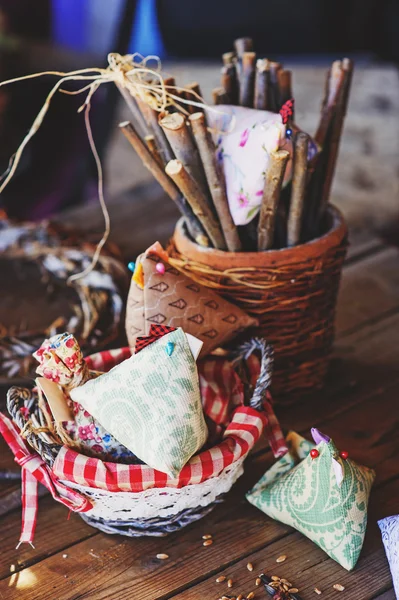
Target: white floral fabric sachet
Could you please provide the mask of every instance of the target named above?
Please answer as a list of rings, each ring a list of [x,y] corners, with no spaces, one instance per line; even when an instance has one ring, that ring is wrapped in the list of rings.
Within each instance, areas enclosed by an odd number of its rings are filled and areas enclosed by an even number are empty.
[[[175,478],[186,463],[205,443],[208,433],[202,408],[197,367],[186,336],[182,329],[178,328],[155,341],[105,374],[71,391],[71,396],[74,401],[79,403],[91,414],[122,444],[148,465]]]
[[[262,198],[266,171],[267,171],[270,153],[279,150],[287,150],[292,157],[292,137],[298,129],[295,125],[291,126],[291,136],[287,136],[287,127],[283,122],[282,114],[237,106],[219,105],[207,111],[207,122],[213,133],[217,149],[217,157],[224,170],[229,206],[235,225],[244,225],[250,222],[259,211]],[[291,179],[292,161],[290,157],[285,173],[284,183]],[[317,151],[315,143],[311,140],[309,146],[308,160],[311,160]]]
[[[263,194],[264,183],[269,153],[282,149],[292,152],[292,142],[285,137],[286,127],[283,123],[281,115],[266,111],[236,106],[224,105],[217,105],[217,112],[208,110],[207,115],[208,124],[214,132],[214,138],[217,149],[217,157],[224,170],[229,206],[235,225],[244,225],[251,221],[259,210]],[[287,167],[286,178],[288,178],[289,167]]]

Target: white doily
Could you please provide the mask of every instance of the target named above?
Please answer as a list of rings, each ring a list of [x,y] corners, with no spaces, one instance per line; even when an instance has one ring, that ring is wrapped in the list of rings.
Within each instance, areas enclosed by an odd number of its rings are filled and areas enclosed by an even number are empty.
[[[91,499],[94,505],[92,509],[85,513],[88,517],[100,518],[114,521],[118,520],[164,518],[177,514],[183,510],[201,506],[205,507],[214,502],[219,495],[227,493],[235,482],[243,473],[244,456],[231,465],[227,467],[217,476],[198,484],[188,485],[181,488],[155,488],[136,493],[128,492],[111,492],[64,481],[60,482],[80,492]]]

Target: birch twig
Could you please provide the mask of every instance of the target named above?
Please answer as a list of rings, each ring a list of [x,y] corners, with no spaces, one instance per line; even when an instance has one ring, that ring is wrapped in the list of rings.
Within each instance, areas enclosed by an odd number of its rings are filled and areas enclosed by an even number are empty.
[[[264,190],[260,212],[258,228],[258,250],[263,251],[271,248],[273,244],[274,233],[276,214],[280,196],[280,192],[287,163],[290,155],[288,151],[282,150],[270,154],[270,163],[267,170],[265,179]]]
[[[203,165],[214,206],[216,210],[221,225],[228,250],[232,252],[236,252],[241,250],[241,244],[236,227],[233,221],[229,208],[225,185],[224,176],[216,158],[215,147],[212,137],[206,126],[205,117],[204,113],[195,113],[189,117],[194,137]]]
[[[290,206],[287,227],[287,243],[288,247],[297,245],[300,242],[303,217],[304,202],[307,178],[307,161],[309,137],[306,133],[300,132],[295,136],[294,145],[293,171]]]
[[[210,246],[209,240],[205,234],[203,229],[187,202],[171,179],[165,173],[163,168],[156,161],[145,144],[141,139],[130,122],[127,121],[119,124],[119,127],[142,161],[144,165],[152,174],[170,198],[171,198],[185,218],[190,235],[200,246]]]
[[[160,124],[172,148],[176,158],[180,161],[193,179],[195,180],[205,197],[209,198],[209,192],[203,168],[199,154],[188,127],[184,116],[180,113],[172,113],[160,119]]]
[[[254,108],[262,110],[268,110],[269,106],[268,103],[269,91],[270,63],[268,59],[258,59],[256,65],[255,85],[254,102]]]
[[[196,216],[205,230],[215,248],[222,250],[226,250],[226,246],[222,231],[207,201],[196,181],[190,175],[183,165],[181,161],[177,160],[172,160],[166,165],[165,172],[174,182],[188,202]]]
[[[239,80],[239,105],[247,107],[253,107],[254,97],[255,76],[256,52],[244,52],[242,55],[242,59],[241,70]]]

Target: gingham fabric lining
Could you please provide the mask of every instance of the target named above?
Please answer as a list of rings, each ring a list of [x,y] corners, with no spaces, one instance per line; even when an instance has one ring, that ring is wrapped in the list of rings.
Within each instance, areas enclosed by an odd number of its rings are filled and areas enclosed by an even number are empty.
[[[61,480],[115,492],[127,491],[132,492],[138,492],[152,488],[179,487],[202,482],[209,478],[217,475],[230,464],[247,454],[259,438],[267,421],[266,415],[260,413],[249,407],[240,407],[234,412],[232,420],[225,432],[223,441],[217,446],[196,455],[185,465],[177,478],[171,478],[166,474],[144,465],[127,465],[116,463],[105,462],[98,459],[85,456],[65,447],[61,449],[53,465],[53,474]]]

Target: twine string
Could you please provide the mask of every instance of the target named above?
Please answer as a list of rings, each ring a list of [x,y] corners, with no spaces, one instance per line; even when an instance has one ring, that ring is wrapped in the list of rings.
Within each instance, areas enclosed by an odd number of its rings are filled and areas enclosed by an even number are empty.
[[[161,72],[162,65],[159,57],[151,55],[144,57],[138,53],[123,56],[117,53],[109,53],[108,58],[108,68],[86,68],[68,72],[54,71],[46,71],[27,75],[0,82],[0,87],[17,82],[28,80],[48,75],[60,78],[54,85],[48,94],[43,105],[36,116],[28,132],[12,157],[6,170],[0,178],[0,194],[2,193],[15,174],[25,148],[40,128],[53,98],[57,91],[70,95],[75,95],[87,92],[87,96],[83,105],[79,107],[78,112],[85,111],[84,120],[91,151],[96,164],[98,179],[98,196],[104,219],[105,228],[103,235],[96,248],[90,265],[80,273],[70,276],[68,280],[69,284],[88,275],[94,268],[98,261],[102,249],[110,234],[110,219],[104,195],[103,170],[93,136],[89,116],[92,96],[103,83],[114,83],[128,90],[133,97],[137,96],[152,108],[161,113],[169,106],[178,104],[180,110],[188,114],[182,105],[189,105],[223,114],[220,109],[206,105],[201,97],[194,91],[179,86],[165,86],[164,77]],[[77,90],[67,90],[61,86],[70,81],[81,81],[88,82]],[[190,94],[195,100],[186,99],[182,94]],[[152,62],[156,62],[154,67],[147,66]]]

